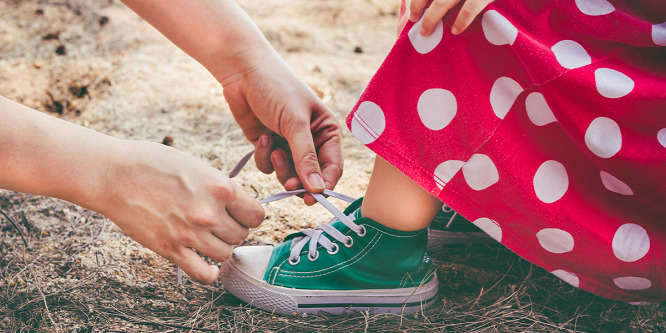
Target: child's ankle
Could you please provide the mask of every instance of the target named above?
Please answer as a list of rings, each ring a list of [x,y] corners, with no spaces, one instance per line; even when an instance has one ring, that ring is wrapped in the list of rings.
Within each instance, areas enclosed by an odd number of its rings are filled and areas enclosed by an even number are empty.
[[[425,229],[432,221],[437,212],[430,214],[419,208],[415,208],[411,209],[407,208],[398,210],[390,207],[382,207],[382,208],[372,205],[366,205],[365,199],[363,203],[355,213],[354,217],[357,218],[364,217],[372,220],[390,229],[398,231],[416,231]]]

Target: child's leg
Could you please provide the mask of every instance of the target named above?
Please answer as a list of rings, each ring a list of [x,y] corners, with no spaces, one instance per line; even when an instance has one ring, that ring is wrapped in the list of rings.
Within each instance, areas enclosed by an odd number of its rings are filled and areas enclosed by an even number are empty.
[[[371,177],[361,209],[362,215],[375,221],[389,228],[402,231],[413,231],[422,229],[428,226],[442,206],[441,201],[423,189],[401,172],[377,155]]]
[[[349,218],[335,219],[316,230],[307,229],[286,239],[276,246],[244,246],[236,248],[232,258],[226,262],[222,269],[222,282],[227,290],[243,300],[265,310],[285,314],[296,312],[316,312],[343,313],[347,311],[362,311],[372,309],[379,312],[408,313],[423,310],[434,303],[438,292],[438,283],[434,264],[426,254],[428,235],[426,228],[442,206],[441,202],[382,159],[377,157],[366,196],[353,203],[342,213]]]

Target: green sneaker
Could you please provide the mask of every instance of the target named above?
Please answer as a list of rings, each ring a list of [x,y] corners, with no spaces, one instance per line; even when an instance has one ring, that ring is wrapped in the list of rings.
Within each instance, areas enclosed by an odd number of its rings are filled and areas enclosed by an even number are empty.
[[[316,194],[317,200],[330,210],[336,217],[316,230],[307,229],[289,236],[277,246],[245,246],[235,248],[232,257],[222,265],[221,279],[224,286],[228,291],[245,302],[267,311],[283,314],[324,312],[334,314],[341,314],[347,311],[360,311],[369,310],[375,313],[410,313],[425,309],[434,303],[439,288],[434,265],[426,253],[427,229],[411,232],[391,230],[370,219],[361,217],[360,207],[362,199],[354,201],[343,213],[326,201],[323,196]],[[336,192],[328,191],[324,194],[340,197]]]
[[[446,205],[444,205],[433,220],[428,230],[428,252],[436,252],[441,246],[466,244],[473,241],[485,243],[492,243],[497,242],[471,222]]]

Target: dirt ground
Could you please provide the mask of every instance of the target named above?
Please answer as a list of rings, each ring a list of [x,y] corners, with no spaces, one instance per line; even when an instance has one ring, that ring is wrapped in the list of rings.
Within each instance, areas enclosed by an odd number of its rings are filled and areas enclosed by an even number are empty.
[[[177,284],[174,266],[131,240],[105,217],[60,200],[0,190],[0,209],[19,223],[31,246],[25,248],[18,233],[5,218],[0,217],[0,331],[18,332],[39,331],[230,331],[234,332],[319,331],[561,332],[666,332],[665,304],[634,307],[598,298],[565,284],[499,246],[475,245],[445,249],[433,254],[440,279],[440,300],[428,311],[408,316],[362,313],[334,316],[317,315],[281,317],[249,307],[227,293],[219,283],[206,287],[189,281]],[[34,1],[0,0],[0,94],[30,107],[116,137],[161,142],[170,135],[174,147],[191,154],[226,172],[251,148],[236,125],[223,98],[221,87],[206,70],[117,1],[49,0]],[[342,121],[393,44],[399,0],[238,0],[290,66],[305,80]],[[275,244],[288,234],[305,227],[315,227],[331,218],[322,207],[305,207],[297,198],[265,205],[267,216],[264,224],[252,232],[246,244]],[[374,155],[344,130],[345,175],[335,190],[356,197],[363,195]],[[260,199],[282,190],[275,179],[248,166],[235,180],[254,196]]]

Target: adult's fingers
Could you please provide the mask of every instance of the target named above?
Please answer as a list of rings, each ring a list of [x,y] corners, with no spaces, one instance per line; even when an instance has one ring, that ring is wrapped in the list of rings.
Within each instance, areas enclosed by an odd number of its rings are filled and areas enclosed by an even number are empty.
[[[448,11],[460,2],[460,0],[434,0],[428,8],[422,18],[422,24],[419,33],[424,36],[428,36],[432,33],[435,28],[441,21]]]
[[[278,149],[273,150],[270,157],[273,169],[275,170],[278,181],[286,188],[287,182],[293,178],[298,179],[292,161],[287,152],[282,149],[278,148]],[[300,184],[300,180],[297,184],[289,184],[294,187],[286,190],[291,190],[296,189]]]
[[[273,150],[273,143],[272,136],[268,134],[262,134],[259,139],[256,148],[254,156],[256,167],[262,172],[266,174],[270,174],[274,171],[273,167],[273,163],[271,163],[271,154]]]
[[[341,146],[341,138],[339,135],[335,135],[319,146],[318,153],[319,160],[321,164],[321,168],[326,188],[329,189],[334,189],[342,175],[343,171],[343,160]]]
[[[203,284],[210,284],[216,281],[218,279],[220,269],[216,266],[212,266],[205,262],[194,250],[187,248],[182,248],[178,254],[173,260],[177,266],[181,268],[186,274],[196,281]]]
[[[462,33],[484,9],[486,7],[495,0],[467,0],[463,5],[452,27],[451,32],[456,35]]]
[[[224,232],[218,230],[213,233],[203,232],[198,238],[191,248],[195,249],[201,254],[218,262],[223,262],[230,258],[232,251],[231,243],[224,241],[220,238],[217,237],[220,235],[225,236]],[[241,231],[230,232],[225,235],[233,235],[233,237],[225,237],[227,238],[235,239],[233,244],[240,244],[248,236],[248,229],[245,229]]]
[[[216,243],[215,240],[222,241],[227,244],[234,245],[239,245],[246,239],[249,233],[249,229],[246,227],[238,223],[229,216],[225,216],[223,223],[220,223],[211,229],[213,238],[208,238],[208,233],[204,234],[207,235],[201,241],[210,245],[213,250],[215,250]],[[208,256],[216,260],[219,254],[212,256],[205,253]],[[193,245],[192,247],[203,253],[201,249]]]
[[[310,131],[310,126],[309,122],[303,121],[293,121],[286,124],[287,128],[282,129],[285,138],[289,144],[296,171],[300,179],[304,186],[308,191],[318,193],[322,192],[325,188],[324,180],[321,171],[312,135]]]
[[[247,194],[237,185],[230,181],[227,182],[228,186],[219,192],[223,192],[219,197],[221,204],[225,204],[227,213],[238,223],[248,228],[254,228],[260,225],[265,215],[263,207],[254,199]]]
[[[429,0],[412,0],[410,4],[409,13],[409,20],[413,22],[417,22],[422,16],[425,8]]]

